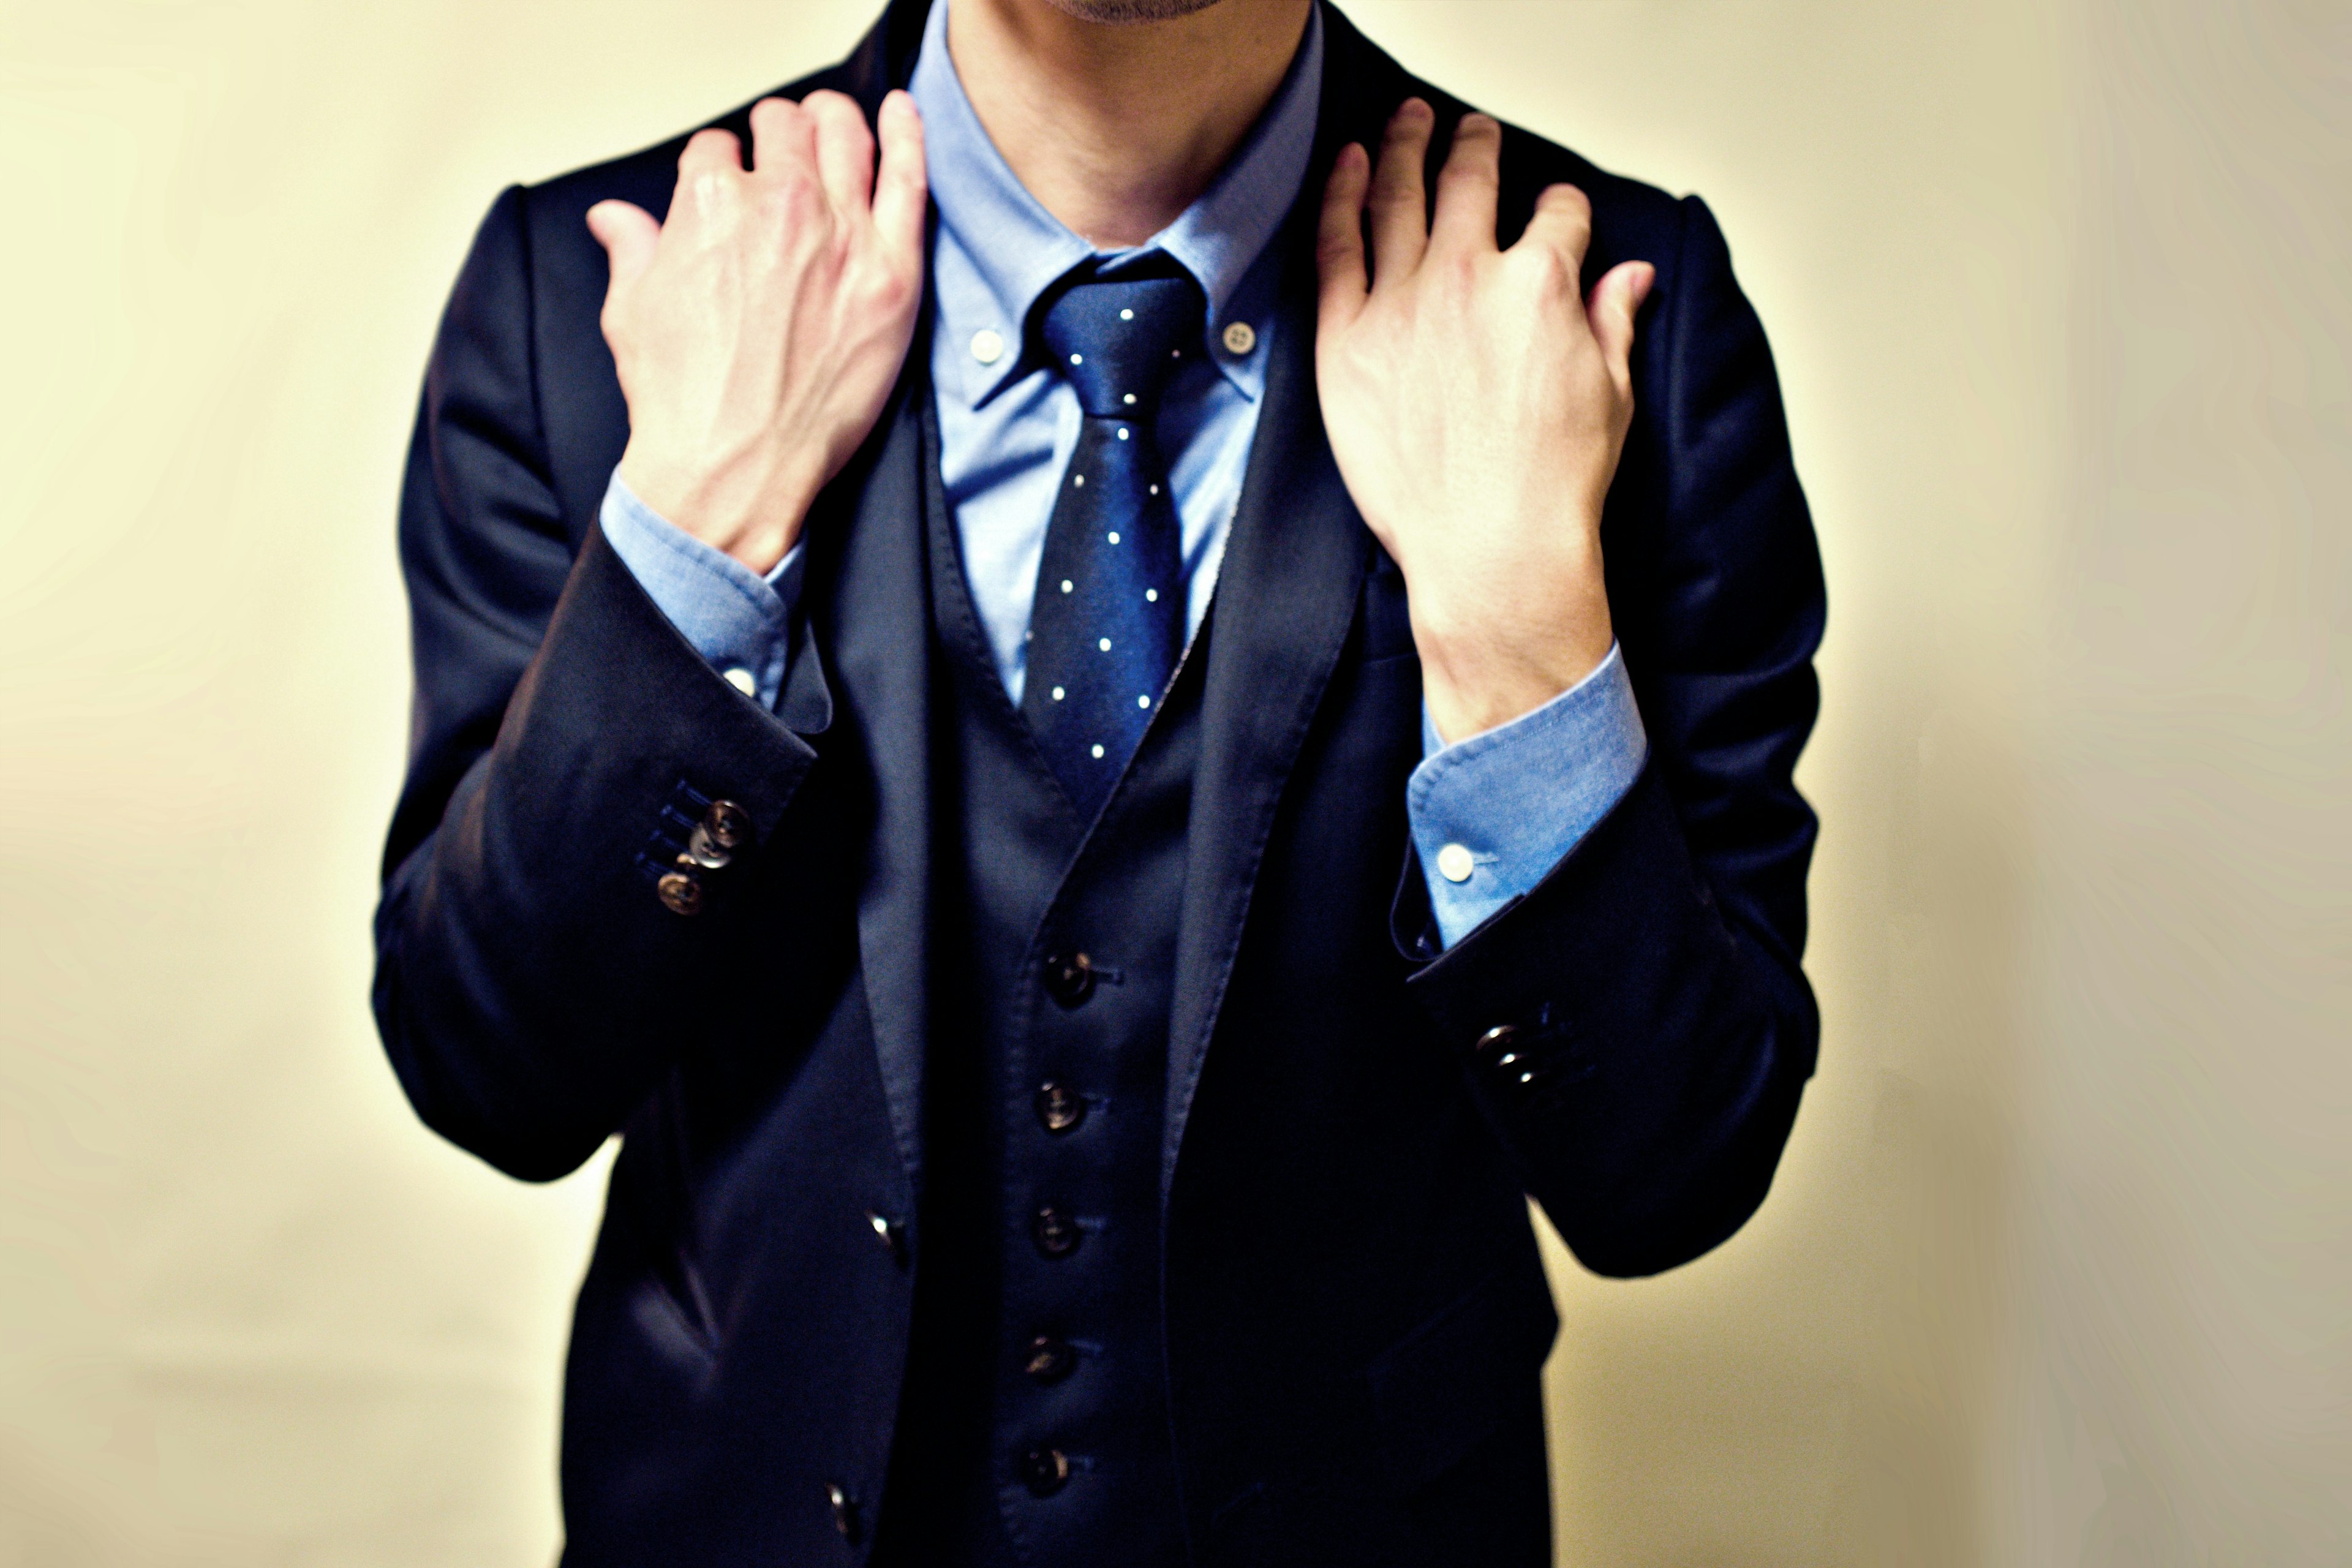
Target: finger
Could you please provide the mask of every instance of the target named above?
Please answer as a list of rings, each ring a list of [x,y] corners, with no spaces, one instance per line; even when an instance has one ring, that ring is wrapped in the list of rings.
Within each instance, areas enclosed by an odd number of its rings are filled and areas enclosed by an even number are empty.
[[[884,244],[903,257],[920,253],[928,194],[922,121],[908,93],[896,89],[884,100],[877,119],[881,153],[872,216]]]
[[[1362,227],[1365,199],[1370,182],[1370,158],[1360,144],[1352,142],[1342,148],[1335,162],[1324,197],[1318,239],[1321,330],[1328,332],[1346,326],[1360,312],[1367,298],[1368,284]]]
[[[1580,279],[1591,236],[1591,205],[1585,195],[1575,186],[1562,184],[1549,186],[1538,196],[1533,215],[1515,249],[1532,245],[1552,247],[1567,265],[1571,279]]]
[[[794,166],[808,167],[814,160],[814,132],[809,112],[800,104],[785,99],[767,98],[753,105],[750,117],[752,137],[752,169],[759,174],[774,175]]]
[[[1434,248],[1494,251],[1502,134],[1499,123],[1486,114],[1465,114],[1455,130],[1452,148],[1439,177],[1430,246]]]
[[[1434,114],[1425,102],[1416,98],[1405,100],[1389,124],[1370,187],[1372,263],[1375,284],[1384,284],[1411,276],[1418,267],[1427,243],[1427,211],[1424,177],[1427,153]]]
[[[733,132],[713,127],[697,132],[686,143],[679,159],[680,182],[683,186],[690,175],[714,174],[735,174],[742,171],[742,143]]]
[[[1622,388],[1630,384],[1630,357],[1635,336],[1635,317],[1655,280],[1655,268],[1644,261],[1628,261],[1610,269],[1594,288],[1586,313],[1613,383]]]
[[[610,270],[609,292],[617,292],[631,285],[651,262],[657,244],[661,226],[646,212],[635,205],[618,200],[606,200],[591,206],[586,215],[587,227],[607,253]]]
[[[831,89],[811,93],[803,101],[803,110],[812,123],[819,177],[832,204],[840,213],[863,217],[869,212],[874,175],[875,143],[859,105],[846,95]]]

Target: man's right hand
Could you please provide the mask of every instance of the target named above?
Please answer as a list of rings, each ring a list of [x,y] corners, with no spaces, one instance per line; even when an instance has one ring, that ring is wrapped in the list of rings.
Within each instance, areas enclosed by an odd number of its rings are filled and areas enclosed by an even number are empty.
[[[705,129],[687,142],[666,223],[627,202],[602,201],[585,215],[612,267],[603,319],[632,426],[619,473],[638,498],[673,524],[764,575],[797,542],[810,505],[869,434],[903,365],[922,293],[926,181],[919,116],[903,90],[884,100],[878,118],[880,167],[861,109],[845,94],[819,90],[802,102],[764,99],[751,110],[754,167],[746,173],[736,135]]]

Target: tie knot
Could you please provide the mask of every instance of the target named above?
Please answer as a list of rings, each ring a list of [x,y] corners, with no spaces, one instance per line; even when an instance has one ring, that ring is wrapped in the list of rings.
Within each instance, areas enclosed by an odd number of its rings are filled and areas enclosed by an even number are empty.
[[[1046,308],[1041,325],[1045,344],[1075,389],[1085,415],[1091,417],[1143,418],[1155,408],[1167,377],[1188,355],[1199,354],[1206,304],[1199,286],[1189,274],[1084,281],[1068,288]]]

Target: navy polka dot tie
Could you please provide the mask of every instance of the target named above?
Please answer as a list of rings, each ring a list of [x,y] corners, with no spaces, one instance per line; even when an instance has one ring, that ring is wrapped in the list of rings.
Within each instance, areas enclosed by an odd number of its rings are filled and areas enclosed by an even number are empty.
[[[1031,622],[1022,708],[1050,764],[1082,815],[1091,819],[1108,795],[1150,723],[1181,652],[1187,615],[1179,521],[1153,432],[1160,392],[1171,372],[1201,351],[1204,299],[1189,274],[1078,282],[1051,302],[1041,321],[1045,347],[1076,393],[1085,420],[1049,523]]]

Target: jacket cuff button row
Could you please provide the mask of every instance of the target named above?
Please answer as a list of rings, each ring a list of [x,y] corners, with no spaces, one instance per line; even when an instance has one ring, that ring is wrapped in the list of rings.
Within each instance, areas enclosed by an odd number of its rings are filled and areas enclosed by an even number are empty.
[[[735,851],[748,844],[751,836],[751,817],[738,803],[723,799],[712,802],[690,832],[687,848],[677,857],[677,868],[660,876],[656,888],[662,905],[673,913],[686,918],[699,914],[705,905],[704,874],[724,869],[732,863]]]

